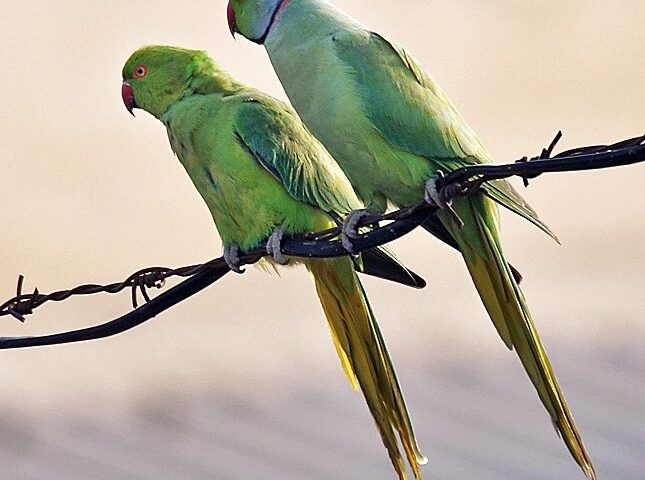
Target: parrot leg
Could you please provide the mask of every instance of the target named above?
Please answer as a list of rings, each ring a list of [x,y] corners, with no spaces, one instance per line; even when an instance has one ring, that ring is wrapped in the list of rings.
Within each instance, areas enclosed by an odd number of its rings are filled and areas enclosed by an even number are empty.
[[[446,211],[457,227],[461,228],[465,225],[451,205],[452,203],[452,199],[445,196],[443,191],[438,184],[438,178],[432,178],[425,183],[425,201],[429,204],[437,207]]]
[[[283,237],[283,231],[281,227],[277,227],[268,239],[266,245],[266,251],[278,264],[283,265],[287,265],[290,261],[286,258],[285,258],[281,251],[281,245]]]
[[[353,210],[343,221],[341,239],[342,244],[346,251],[353,255],[356,255],[352,241],[360,237],[357,226],[365,218],[373,215],[376,213],[368,209]]]
[[[241,265],[239,257],[239,249],[237,245],[230,245],[224,247],[223,257],[226,263],[233,272],[240,274],[244,273],[245,269],[241,268],[240,265]]]

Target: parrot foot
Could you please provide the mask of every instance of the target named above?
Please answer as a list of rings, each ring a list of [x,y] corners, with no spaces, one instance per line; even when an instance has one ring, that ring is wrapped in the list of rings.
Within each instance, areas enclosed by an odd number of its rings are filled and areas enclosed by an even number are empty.
[[[343,221],[341,237],[341,242],[346,251],[352,255],[357,255],[357,254],[354,248],[352,240],[360,239],[360,234],[358,231],[358,225],[363,219],[374,215],[376,213],[368,209],[359,209],[351,212]]]
[[[447,212],[451,219],[458,228],[463,228],[464,224],[460,217],[452,207],[452,198],[446,195],[445,189],[440,186],[440,180],[441,176],[438,176],[427,181],[425,185],[425,201],[429,204]]]
[[[285,258],[281,251],[281,245],[284,234],[282,228],[277,227],[268,239],[266,245],[266,251],[278,264],[283,265],[287,265],[290,261],[286,258]]]
[[[236,273],[241,274],[245,272],[245,269],[241,268],[241,263],[239,257],[239,249],[237,245],[230,245],[224,247],[223,257],[226,263],[231,270]]]

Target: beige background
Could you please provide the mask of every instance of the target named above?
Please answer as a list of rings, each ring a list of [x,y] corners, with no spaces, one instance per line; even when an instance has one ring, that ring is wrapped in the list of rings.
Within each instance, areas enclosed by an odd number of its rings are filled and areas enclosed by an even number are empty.
[[[293,270],[274,277],[253,269],[243,276],[229,278],[150,323],[117,338],[79,345],[0,353],[0,457],[10,478],[394,478],[360,398],[349,391],[336,360],[317,301],[304,272]],[[206,209],[170,150],[162,125],[142,111],[134,120],[124,109],[119,95],[121,66],[132,51],[144,44],[161,43],[206,49],[238,78],[285,99],[262,49],[227,35],[224,1],[158,2],[0,1],[0,298],[12,296],[18,273],[27,275],[27,287],[49,291],[82,283],[115,281],[145,265],[186,265],[219,255],[221,247]],[[369,25],[407,47],[430,70],[501,163],[537,153],[560,128],[565,132],[563,147],[609,142],[645,133],[645,42],[643,1],[430,1],[338,0],[338,4]],[[524,289],[571,405],[603,478],[636,478],[645,466],[644,343],[645,275],[643,165],[601,173],[550,176],[535,181],[525,195],[563,241],[559,247],[534,228],[504,213],[504,237],[508,255],[525,275]],[[579,478],[515,360],[495,336],[458,256],[418,231],[394,245],[402,258],[430,281],[422,293],[366,279],[365,283],[397,363],[422,443],[433,463],[426,471],[430,478],[544,478]],[[43,333],[98,323],[128,310],[129,297],[78,300],[45,307],[24,326],[6,317],[0,320],[0,335]]]

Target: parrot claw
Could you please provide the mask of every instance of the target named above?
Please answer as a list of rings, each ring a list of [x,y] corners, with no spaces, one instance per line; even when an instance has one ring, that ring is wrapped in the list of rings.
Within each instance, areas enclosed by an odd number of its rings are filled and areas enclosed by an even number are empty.
[[[241,268],[241,263],[239,257],[239,248],[235,245],[224,246],[223,256],[226,263],[231,270],[236,273],[241,274],[245,272],[245,269]]]
[[[360,234],[357,227],[360,222],[365,218],[374,215],[374,212],[368,209],[353,210],[343,221],[341,237],[341,242],[346,251],[352,255],[358,255],[354,248],[352,240],[360,239]]]
[[[443,209],[449,207],[449,202],[444,199],[440,192],[437,182],[437,178],[432,178],[427,181],[425,185],[425,201],[429,204],[437,207]]]
[[[430,205],[435,206],[442,210],[445,210],[458,228],[463,228],[464,224],[460,217],[452,207],[452,198],[446,196],[443,188],[441,188],[438,181],[440,177],[436,177],[427,181],[425,185],[425,201]]]
[[[284,234],[282,228],[277,227],[268,239],[266,245],[266,251],[278,264],[283,265],[287,265],[290,261],[281,253],[281,245]]]

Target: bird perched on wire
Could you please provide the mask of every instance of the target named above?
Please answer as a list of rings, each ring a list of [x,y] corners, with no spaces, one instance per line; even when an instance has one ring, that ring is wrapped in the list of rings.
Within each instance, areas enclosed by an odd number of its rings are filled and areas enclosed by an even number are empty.
[[[448,201],[437,180],[442,172],[449,172],[463,166],[491,162],[486,149],[436,83],[404,49],[365,27],[325,0],[229,0],[228,21],[232,34],[240,33],[251,41],[264,45],[274,68],[292,104],[307,126],[331,153],[347,175],[360,198],[370,210],[384,211],[389,203],[402,207],[413,205],[422,198],[443,208],[437,216],[430,217],[423,226],[431,233],[461,252],[471,276],[488,313],[505,344],[516,351],[550,417],[574,458],[590,479],[596,478],[593,467],[534,325],[527,303],[518,284],[520,277],[505,258],[498,231],[498,203],[522,216],[555,238],[533,210],[506,181],[489,182],[473,195]],[[349,216],[345,224],[345,233],[350,237],[357,235],[353,227],[366,212],[359,211]]]
[[[164,46],[149,46],[134,52],[123,68],[122,98],[128,110],[143,109],[162,121],[167,130],[171,146],[209,208],[223,243],[225,259],[232,270],[242,272],[237,254],[258,246],[268,238],[267,246],[273,266],[288,263],[279,249],[282,236],[327,229],[338,225],[343,216],[362,205],[342,171],[322,145],[309,133],[295,113],[285,104],[238,82],[213,62],[205,52]],[[363,288],[354,270],[354,260],[348,256],[334,259],[291,259],[291,264],[304,264],[311,274],[332,334],[333,341],[346,374],[355,389],[361,389],[391,459],[399,472],[406,470],[398,444],[399,439],[416,472],[425,459],[418,448],[409,415],[389,353]],[[423,287],[423,280],[407,270],[383,249],[363,254],[363,270],[409,285]]]

